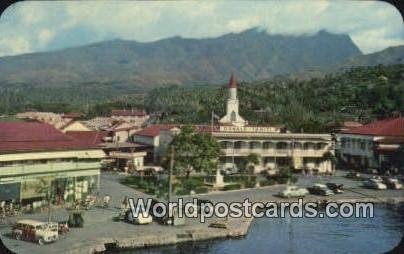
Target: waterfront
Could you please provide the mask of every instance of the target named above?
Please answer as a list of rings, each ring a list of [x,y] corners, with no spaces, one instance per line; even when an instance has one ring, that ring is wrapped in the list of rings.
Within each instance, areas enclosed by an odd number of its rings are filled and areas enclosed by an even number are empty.
[[[97,207],[84,212],[85,227],[81,228],[72,228],[68,234],[61,236],[57,242],[41,246],[33,242],[19,241],[9,237],[13,223],[19,219],[31,219],[46,220],[47,215],[46,211],[34,214],[27,214],[13,218],[5,225],[0,225],[0,234],[5,245],[18,253],[38,254],[68,253],[75,254],[101,252],[105,249],[105,244],[115,244],[116,247],[132,249],[133,253],[189,253],[188,249],[195,248],[194,253],[238,253],[239,249],[245,253],[250,248],[259,253],[262,250],[278,248],[281,253],[288,248],[304,245],[321,248],[321,243],[328,242],[326,246],[336,244],[344,245],[347,240],[347,246],[355,244],[357,239],[367,241],[365,237],[368,233],[372,245],[383,247],[382,251],[392,249],[399,241],[403,219],[398,223],[399,213],[391,214],[385,208],[380,208],[381,204],[403,202],[404,190],[389,190],[379,191],[360,187],[361,182],[343,177],[343,171],[331,177],[299,176],[299,186],[310,186],[317,181],[326,182],[331,180],[347,187],[344,193],[328,197],[329,201],[343,202],[354,202],[358,201],[379,203],[374,219],[292,219],[288,225],[286,219],[254,219],[251,226],[248,220],[232,218],[228,229],[208,228],[209,223],[201,223],[196,219],[187,219],[186,226],[168,227],[154,222],[148,225],[134,225],[122,222],[115,222],[111,219],[116,215],[121,201],[124,196],[139,198],[149,196],[121,184],[120,179],[125,176],[113,173],[102,173],[101,178],[101,194],[108,193],[112,198],[112,203],[109,209]],[[231,202],[239,201],[248,197],[251,201],[278,202],[288,200],[274,196],[286,185],[275,185],[267,187],[223,192],[213,192],[198,197],[211,200],[214,204],[220,201]],[[52,214],[52,219],[56,221],[64,221],[68,216],[68,210],[55,208]],[[323,196],[308,195],[304,200],[309,201],[324,200]],[[133,249],[149,246],[166,246],[172,244],[179,244],[161,248],[138,250]],[[238,235],[247,235],[242,240],[226,240]],[[288,226],[292,229],[292,245],[288,245],[289,241]],[[199,242],[182,248],[184,242]],[[358,235],[354,234],[356,227],[363,229]],[[380,243],[380,239],[392,239],[386,242]],[[210,242],[200,242],[210,238]],[[362,244],[357,246],[362,249]],[[396,223],[399,227],[393,227]],[[216,241],[211,239],[222,239]],[[379,217],[379,210],[382,211]],[[320,248],[317,253],[321,252]]]
[[[129,254],[156,254],[165,253],[169,254],[188,253],[214,254],[239,253],[288,253],[292,254],[309,253],[326,253],[330,252],[337,253],[384,253],[392,249],[399,243],[401,238],[404,233],[404,204],[392,206],[379,205],[375,207],[375,214],[374,218],[363,218],[359,219],[351,218],[347,219],[339,218],[334,219],[330,218],[288,218],[280,219],[262,218],[254,220],[246,237],[241,239],[218,240],[199,243],[192,243],[156,248],[118,252]]]

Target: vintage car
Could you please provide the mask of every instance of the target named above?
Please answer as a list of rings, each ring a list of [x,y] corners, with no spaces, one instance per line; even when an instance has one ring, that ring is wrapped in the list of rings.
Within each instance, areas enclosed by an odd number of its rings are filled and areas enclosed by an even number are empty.
[[[131,223],[141,225],[146,224],[150,224],[153,220],[151,215],[145,212],[141,213],[139,213],[137,217],[133,216],[132,212],[130,210],[127,212],[127,216],[126,218],[129,223]]]
[[[402,189],[403,186],[402,185],[397,178],[388,177],[384,177],[383,180],[383,184],[385,184],[387,188],[392,189]]]
[[[343,193],[342,188],[343,184],[339,184],[328,182],[330,183],[326,183],[327,188],[328,188],[334,192],[335,194],[339,194]]]
[[[370,178],[372,179],[365,180],[363,183],[363,185],[364,187],[379,190],[383,190],[387,189],[387,187],[381,180],[374,178]]]
[[[326,185],[316,183],[318,184],[314,184],[312,187],[308,187],[307,189],[309,192],[311,194],[325,196],[333,195],[334,193],[333,191],[329,189]]]
[[[293,197],[303,197],[309,194],[308,190],[304,188],[299,188],[296,186],[287,186],[285,189],[279,192],[279,196],[282,197],[288,198]]]
[[[58,238],[58,228],[57,223],[51,223],[33,220],[19,220],[14,226],[12,231],[12,235],[15,239],[19,240],[23,240],[36,242],[41,245],[52,242],[56,241]]]

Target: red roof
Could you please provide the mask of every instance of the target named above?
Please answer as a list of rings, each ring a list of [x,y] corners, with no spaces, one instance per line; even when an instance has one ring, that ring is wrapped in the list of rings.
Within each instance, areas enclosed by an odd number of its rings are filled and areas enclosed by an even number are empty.
[[[67,114],[65,114],[61,117],[65,118],[69,118],[73,119],[82,117],[83,116],[79,113],[75,112],[71,112]]]
[[[82,141],[78,140],[63,133],[46,123],[26,122],[2,122],[0,125],[0,152],[34,151],[64,150],[84,149],[89,148],[94,148],[95,146]]]
[[[398,118],[394,118],[386,119],[368,124],[358,127],[349,129],[342,132],[342,133],[349,134],[369,135],[380,136],[404,136],[404,117],[400,117]]]
[[[107,137],[109,133],[106,131],[70,131],[66,132],[67,135],[73,138],[89,145],[98,145],[104,142],[104,140],[103,139]]]
[[[127,110],[112,110],[111,113],[112,116],[137,116],[142,117],[147,115],[145,111],[141,111]]]
[[[229,88],[237,88],[237,82],[235,76],[234,72],[233,74],[232,72],[229,82]]]
[[[135,135],[153,137],[160,135],[160,131],[169,130],[176,127],[181,128],[186,125],[184,124],[157,124],[155,125],[151,125],[147,127],[146,127],[140,131],[136,132]],[[194,130],[198,132],[207,133],[211,132],[212,128],[211,125],[191,125],[194,129]],[[219,126],[216,125],[213,127],[215,131],[219,131]]]
[[[180,125],[178,124],[157,124],[155,125],[151,125],[146,127],[139,131],[135,133],[135,135],[151,137],[155,137],[159,135],[161,130],[169,130],[175,127],[180,127]]]

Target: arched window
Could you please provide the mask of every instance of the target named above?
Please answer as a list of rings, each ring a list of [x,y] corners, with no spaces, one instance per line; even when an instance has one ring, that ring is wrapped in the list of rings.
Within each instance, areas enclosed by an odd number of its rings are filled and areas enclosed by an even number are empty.
[[[234,122],[236,121],[236,113],[233,111],[232,110],[231,117],[231,121]]]
[[[278,142],[276,145],[276,149],[287,149],[288,148],[288,144],[285,142]]]

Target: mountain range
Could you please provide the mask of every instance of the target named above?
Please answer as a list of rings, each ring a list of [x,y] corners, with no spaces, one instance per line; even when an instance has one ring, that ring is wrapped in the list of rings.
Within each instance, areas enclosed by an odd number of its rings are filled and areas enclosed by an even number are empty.
[[[123,40],[117,40],[105,41],[88,45],[54,51],[10,56],[0,58],[0,86],[11,86],[15,84],[24,84],[33,87],[47,88],[45,87],[61,88],[101,84],[123,87],[153,87],[161,85],[178,84],[222,84],[226,82],[231,72],[235,72],[239,80],[250,81],[268,79],[281,75],[290,75],[302,73],[310,77],[310,73],[324,73],[354,66],[363,66],[381,64],[393,64],[404,63],[404,46],[394,47],[372,54],[364,55],[347,34],[335,34],[322,30],[315,34],[295,36],[291,35],[272,35],[258,29],[254,28],[238,33],[231,33],[215,38],[192,39],[179,37],[168,38],[152,42],[142,42]]]

